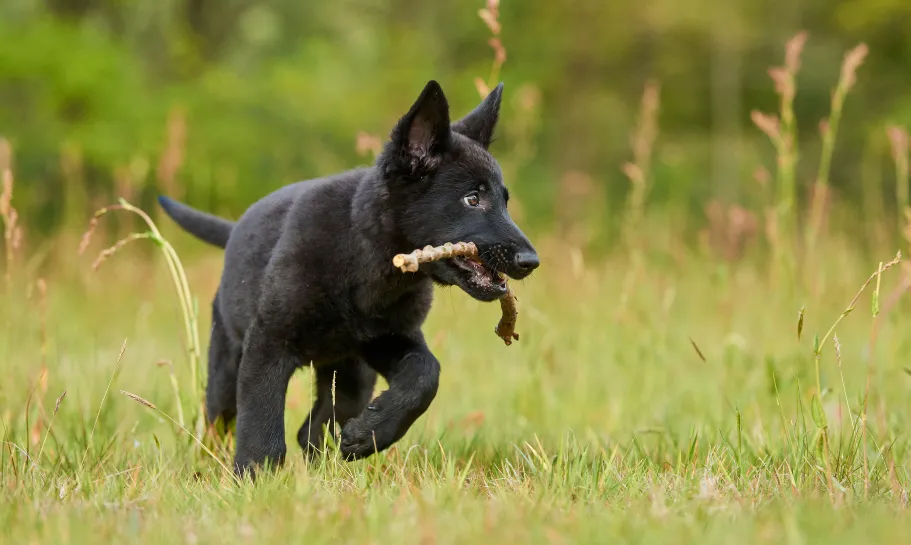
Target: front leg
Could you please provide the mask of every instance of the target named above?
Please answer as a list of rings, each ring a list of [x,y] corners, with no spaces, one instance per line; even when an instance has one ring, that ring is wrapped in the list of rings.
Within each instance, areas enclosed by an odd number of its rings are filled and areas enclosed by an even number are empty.
[[[439,387],[440,363],[429,350],[420,332],[405,336],[399,335],[382,337],[363,346],[361,352],[365,361],[386,379],[390,387],[369,404],[364,412],[350,421],[342,429],[340,447],[342,454],[349,459],[360,459],[386,449],[402,437],[418,417],[424,413],[434,398]]]
[[[335,423],[343,428],[348,421],[362,413],[372,399],[377,375],[376,371],[357,358],[347,358],[340,362],[332,365],[325,365],[315,369],[317,398],[308,417],[299,430],[298,435],[298,442],[309,456],[314,456],[322,449],[324,436],[323,425],[327,423],[330,435],[334,439]]]
[[[240,475],[247,471],[254,472],[254,465],[262,465],[268,462],[274,466],[282,464],[286,453],[284,426],[284,414],[287,388],[291,377],[297,366],[297,360],[288,353],[286,343],[281,338],[271,335],[260,326],[257,320],[248,332],[238,373],[235,471]]]

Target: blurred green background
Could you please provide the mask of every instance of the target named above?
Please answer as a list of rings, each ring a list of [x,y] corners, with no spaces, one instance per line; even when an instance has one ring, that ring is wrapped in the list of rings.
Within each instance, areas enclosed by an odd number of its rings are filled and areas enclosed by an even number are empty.
[[[490,30],[477,15],[484,1],[346,0],[307,3],[295,0],[3,0],[0,4],[0,133],[13,144],[17,204],[30,239],[47,237],[69,226],[83,228],[88,213],[122,195],[149,209],[157,192],[167,192],[204,209],[234,217],[268,191],[293,181],[328,174],[373,160],[357,149],[358,133],[384,137],[431,77],[441,82],[457,118],[478,103],[474,77],[487,78],[491,68]],[[508,55],[499,78],[506,83],[506,102],[495,151],[523,208],[518,213],[529,230],[553,229],[561,220],[561,204],[581,190],[591,219],[603,228],[595,238],[608,241],[630,185],[620,167],[631,158],[630,141],[644,84],[653,79],[661,85],[660,129],[648,199],[653,211],[668,207],[704,223],[703,206],[711,198],[755,208],[765,198],[753,175],[759,164],[774,172],[774,153],[766,137],[749,122],[751,109],[775,112],[779,104],[766,68],[783,63],[785,41],[801,29],[809,32],[798,83],[796,107],[801,144],[800,185],[808,188],[819,162],[818,120],[826,116],[844,52],[863,41],[871,48],[847,103],[832,168],[832,185],[842,199],[864,205],[867,213],[895,213],[886,125],[911,123],[911,3],[906,0],[804,0],[772,2],[737,0],[580,0],[569,2],[521,0],[500,5],[501,39]],[[864,184],[876,184],[877,192],[862,191]]]

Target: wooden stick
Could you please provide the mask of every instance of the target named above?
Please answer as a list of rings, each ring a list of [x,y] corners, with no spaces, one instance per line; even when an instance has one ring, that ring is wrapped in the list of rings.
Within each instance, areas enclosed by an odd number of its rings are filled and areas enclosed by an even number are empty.
[[[515,332],[515,328],[518,313],[517,306],[517,299],[511,289],[507,288],[507,293],[499,299],[500,303],[502,316],[494,331],[504,342],[508,346],[512,344],[513,339],[519,341],[519,335]]]
[[[460,256],[465,257],[478,257],[478,250],[474,243],[459,242],[454,244],[448,243],[436,247],[426,246],[422,249],[417,249],[408,254],[397,254],[393,259],[393,265],[401,269],[402,272],[417,272],[420,263],[426,263],[448,258]]]
[[[393,257],[392,264],[403,272],[416,272],[421,264],[454,257],[478,257],[478,249],[474,243],[459,242],[454,244],[448,243],[435,247],[428,245],[421,249],[417,249],[407,254],[398,254]],[[495,329],[495,333],[502,339],[507,346],[512,344],[512,340],[519,340],[519,335],[514,332],[518,314],[517,305],[517,299],[507,283],[507,292],[499,299],[500,303],[502,316]]]

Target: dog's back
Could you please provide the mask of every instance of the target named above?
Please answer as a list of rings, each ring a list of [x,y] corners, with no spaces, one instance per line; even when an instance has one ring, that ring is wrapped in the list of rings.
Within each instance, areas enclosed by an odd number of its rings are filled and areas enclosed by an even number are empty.
[[[219,288],[219,306],[226,325],[234,338],[240,341],[249,325],[249,318],[254,315],[262,289],[263,276],[271,260],[282,258],[282,252],[299,252],[308,262],[298,264],[305,275],[298,279],[299,283],[316,284],[329,280],[330,273],[335,279],[345,276],[345,270],[350,268],[343,257],[350,242],[350,212],[352,200],[359,183],[367,171],[363,169],[351,171],[335,176],[298,182],[279,189],[250,206],[236,223],[225,248],[224,270]]]

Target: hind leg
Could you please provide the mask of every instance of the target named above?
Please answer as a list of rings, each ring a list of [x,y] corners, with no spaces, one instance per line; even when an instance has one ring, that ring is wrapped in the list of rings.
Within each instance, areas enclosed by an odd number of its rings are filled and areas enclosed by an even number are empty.
[[[298,432],[298,442],[309,456],[317,454],[323,446],[324,431],[323,426],[328,425],[329,432],[335,431],[335,423],[342,427],[350,420],[363,412],[372,398],[377,378],[376,372],[359,359],[350,359],[336,364],[316,368],[316,399],[309,415]],[[335,402],[333,406],[333,382],[334,381]]]
[[[235,417],[237,412],[237,371],[241,356],[241,349],[239,345],[230,339],[225,328],[216,304],[213,304],[213,319],[208,356],[208,379],[206,393],[206,404],[207,418],[210,424],[214,426],[220,419],[226,428]]]

